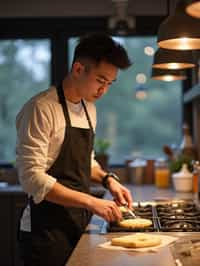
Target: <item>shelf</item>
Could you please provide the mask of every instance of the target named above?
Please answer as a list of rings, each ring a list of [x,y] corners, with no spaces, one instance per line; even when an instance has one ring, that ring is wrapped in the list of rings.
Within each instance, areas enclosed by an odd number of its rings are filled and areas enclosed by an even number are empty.
[[[192,101],[198,98],[200,98],[200,84],[195,85],[197,86],[192,87],[189,91],[184,94],[184,103],[187,103]]]

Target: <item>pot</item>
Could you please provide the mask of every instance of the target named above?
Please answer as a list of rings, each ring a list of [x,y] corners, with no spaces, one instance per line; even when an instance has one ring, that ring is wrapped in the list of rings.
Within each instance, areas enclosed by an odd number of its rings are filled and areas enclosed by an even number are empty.
[[[192,191],[193,185],[193,174],[189,172],[189,171],[186,164],[183,164],[181,171],[173,174],[172,177],[174,187],[176,191],[183,192],[188,192]]]

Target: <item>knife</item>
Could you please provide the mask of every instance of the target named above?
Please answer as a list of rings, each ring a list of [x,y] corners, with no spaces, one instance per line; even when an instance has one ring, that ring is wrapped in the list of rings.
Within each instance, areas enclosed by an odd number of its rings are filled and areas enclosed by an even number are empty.
[[[127,204],[123,205],[126,209],[129,214],[134,218],[138,218],[137,217],[133,211],[129,208]]]

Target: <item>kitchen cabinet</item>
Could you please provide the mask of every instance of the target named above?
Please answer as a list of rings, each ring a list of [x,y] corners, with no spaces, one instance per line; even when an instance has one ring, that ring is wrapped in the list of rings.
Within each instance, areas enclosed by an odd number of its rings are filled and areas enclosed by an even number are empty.
[[[22,262],[20,259],[18,247],[17,242],[17,232],[19,216],[20,216],[22,208],[26,205],[26,198],[25,194],[21,191],[16,191],[11,188],[10,190],[11,185],[8,189],[0,189],[0,208],[1,212],[0,219],[0,240],[1,238],[0,245],[0,264],[3,266],[23,266]]]
[[[11,238],[12,240],[11,231],[11,219],[10,215],[11,205],[11,199],[5,195],[2,195],[0,199],[0,208],[1,212],[0,217],[0,240],[1,238],[0,245],[0,259],[1,265],[7,266],[11,266],[12,265],[11,246]]]
[[[0,265],[5,266],[23,266],[22,262],[20,258],[17,240],[17,232],[19,220],[22,210],[27,203],[27,198],[25,193],[24,193],[19,185],[12,185],[5,188],[0,188],[0,234]],[[100,198],[104,196],[105,190],[100,188],[97,186],[91,186],[91,194]]]

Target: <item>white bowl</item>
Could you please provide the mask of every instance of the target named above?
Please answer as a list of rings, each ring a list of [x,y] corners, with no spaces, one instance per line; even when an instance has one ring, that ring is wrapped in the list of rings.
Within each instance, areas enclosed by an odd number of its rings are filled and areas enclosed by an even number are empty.
[[[172,175],[173,184],[176,191],[183,192],[188,192],[192,191],[193,185],[193,179],[189,176],[183,176],[183,177]]]

